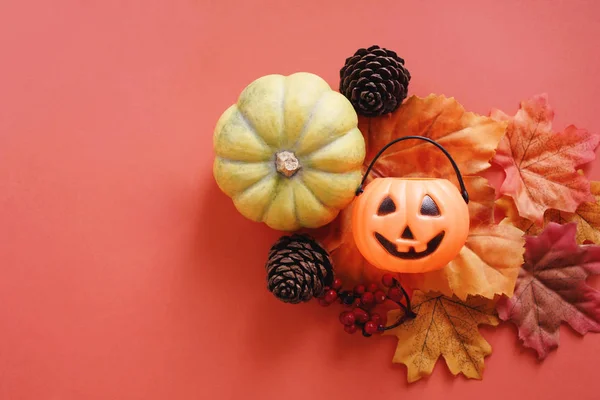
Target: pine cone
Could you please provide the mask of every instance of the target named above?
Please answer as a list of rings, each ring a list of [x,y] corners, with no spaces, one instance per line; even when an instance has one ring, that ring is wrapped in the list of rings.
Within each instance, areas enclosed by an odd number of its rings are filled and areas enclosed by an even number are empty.
[[[280,300],[287,303],[296,303],[305,302],[314,297],[319,297],[324,294],[324,288],[333,284],[333,272],[331,260],[327,251],[311,238],[305,235],[294,234],[294,235],[281,237],[271,248],[266,266],[267,273],[268,289]]]
[[[402,102],[406,98],[411,77],[409,72],[404,66],[404,60],[393,51],[375,45],[366,49],[361,48],[351,57],[347,58],[344,66],[340,71],[340,92],[350,100],[358,114],[370,117],[377,116],[393,112]]]

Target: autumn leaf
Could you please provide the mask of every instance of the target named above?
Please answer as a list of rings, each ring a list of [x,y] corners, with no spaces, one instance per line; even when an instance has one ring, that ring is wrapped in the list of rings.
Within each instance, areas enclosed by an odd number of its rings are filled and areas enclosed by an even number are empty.
[[[523,231],[524,235],[530,236],[534,236],[542,232],[543,227],[527,219],[520,216],[516,205],[513,199],[508,196],[502,196],[496,201],[496,205],[505,213],[505,221]]]
[[[573,222],[577,223],[577,228],[576,239],[577,243],[582,244],[589,241],[600,245],[600,182],[592,181],[590,185],[592,195],[595,197],[595,201],[582,203],[574,213],[570,213],[552,209],[547,210],[544,215],[544,226],[551,222],[562,224]],[[504,210],[507,220],[512,224],[522,230],[527,235],[537,235],[542,232],[543,228],[528,219],[519,216],[517,208],[512,198],[504,196],[497,200],[497,205]]]
[[[486,298],[491,299],[498,294],[512,295],[518,274],[523,247],[522,231],[509,224],[503,223],[498,225],[488,225],[471,230],[467,242],[457,257],[443,269],[421,274],[404,274],[401,279],[410,287],[425,290],[435,290],[447,295],[453,294],[462,300],[471,295],[479,295]]]
[[[474,175],[488,168],[500,140],[505,133],[507,123],[498,122],[488,117],[465,111],[463,107],[454,99],[432,94],[424,98],[412,96],[394,113],[375,118],[359,118],[359,127],[365,138],[367,146],[366,165],[370,163],[378,151],[391,141],[402,136],[417,135],[428,137],[442,145],[453,157],[463,175]],[[416,176],[441,177],[457,182],[451,164],[442,152],[430,144],[420,140],[409,140],[395,144],[378,159],[372,171],[373,176],[399,177]]]
[[[393,335],[399,339],[393,362],[406,365],[408,382],[413,382],[431,374],[439,357],[443,356],[451,373],[455,375],[462,373],[468,378],[481,379],[484,368],[484,358],[492,352],[491,345],[479,334],[478,325],[485,324],[493,326],[499,324],[490,301],[473,296],[464,302],[452,297],[415,291],[413,295],[414,310],[418,316],[414,319],[410,320],[384,334]],[[401,315],[401,311],[393,310],[388,313],[387,321],[396,321]]]
[[[540,235],[527,237],[526,242],[525,262],[519,274],[514,296],[502,298],[496,305],[500,318],[505,321],[510,321],[518,327],[518,334],[525,347],[535,349],[539,359],[544,359],[549,352],[557,348],[559,343],[559,328],[562,322],[568,323],[574,330],[583,335],[588,332],[600,332],[600,293],[586,283],[587,276],[600,274],[600,246],[590,245],[580,246],[576,244],[575,237],[577,228],[575,223],[561,225],[551,221]]]
[[[448,296],[454,295],[463,300],[470,295],[478,295],[491,299],[497,294],[512,295],[519,270],[523,262],[524,244],[523,231],[505,221],[499,224],[494,223],[494,207],[495,193],[484,178],[478,177],[468,177],[465,182],[471,197],[469,204],[470,222],[470,231],[465,245],[457,257],[442,269],[422,274],[402,274],[402,281],[410,287],[419,289],[423,291],[436,291]]]
[[[542,226],[544,213],[548,208],[573,213],[582,202],[594,201],[587,178],[577,172],[577,167],[595,159],[594,152],[600,141],[600,135],[590,133],[585,130],[570,126],[560,133],[553,133],[551,124],[554,115],[545,95],[539,95],[527,101],[523,101],[515,116],[511,117],[498,110],[492,111],[491,116],[496,120],[509,122],[505,137],[500,141],[494,161],[504,169],[506,177],[499,191],[513,198],[519,211],[519,215],[532,221],[538,225]]]

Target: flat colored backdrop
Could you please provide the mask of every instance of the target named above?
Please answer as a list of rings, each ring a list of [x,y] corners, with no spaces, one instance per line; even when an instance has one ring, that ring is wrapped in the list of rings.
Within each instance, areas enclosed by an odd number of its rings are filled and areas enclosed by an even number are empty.
[[[339,67],[357,48],[377,44],[399,51],[413,75],[410,93],[423,96],[433,92],[456,97],[468,110],[486,114],[493,106],[513,114],[520,100],[545,91],[556,110],[556,129],[571,123],[600,132],[598,93],[600,89],[600,3],[596,1],[417,1],[115,0],[1,0],[0,5],[0,400],[282,399],[600,399],[597,363],[600,335],[580,338],[567,327],[561,328],[561,347],[540,366],[531,352],[522,350],[511,325],[482,331],[495,350],[487,360],[483,382],[452,377],[441,360],[430,378],[407,386],[404,366],[391,364],[396,339],[390,337],[369,339],[345,334],[337,320],[338,308],[324,309],[312,304],[293,307],[277,302],[266,290],[263,266],[268,249],[280,234],[242,218],[213,182],[211,138],[215,122],[248,83],[264,74],[309,71],[320,75],[337,88]],[[591,175],[600,179],[600,160]]]

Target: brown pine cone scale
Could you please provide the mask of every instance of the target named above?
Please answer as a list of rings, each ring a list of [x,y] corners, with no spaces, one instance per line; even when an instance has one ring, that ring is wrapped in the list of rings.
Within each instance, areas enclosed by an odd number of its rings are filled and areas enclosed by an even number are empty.
[[[372,117],[390,113],[397,109],[408,94],[408,87],[411,77],[410,73],[404,66],[404,59],[400,58],[395,52],[375,45],[370,47],[357,50],[354,55],[346,59],[345,65],[340,71],[340,92],[350,100],[358,114],[365,116]]]
[[[326,287],[331,285],[333,281],[333,270],[331,260],[327,251],[311,238],[306,235],[295,234],[290,236],[283,236],[273,245],[269,252],[268,260],[266,264],[267,276],[267,288],[280,300],[287,303],[298,303],[308,301],[312,298],[322,296]]]

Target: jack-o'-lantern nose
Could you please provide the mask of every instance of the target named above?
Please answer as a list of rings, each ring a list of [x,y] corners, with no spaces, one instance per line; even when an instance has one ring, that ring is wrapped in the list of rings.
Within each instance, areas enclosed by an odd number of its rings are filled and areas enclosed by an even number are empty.
[[[401,236],[401,238],[406,239],[414,239],[414,238],[413,234],[408,225],[407,225],[403,232]]]

